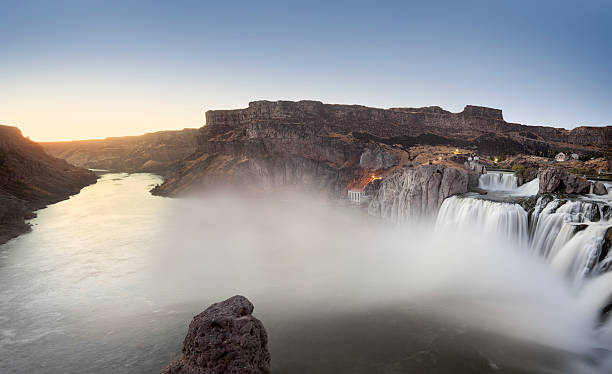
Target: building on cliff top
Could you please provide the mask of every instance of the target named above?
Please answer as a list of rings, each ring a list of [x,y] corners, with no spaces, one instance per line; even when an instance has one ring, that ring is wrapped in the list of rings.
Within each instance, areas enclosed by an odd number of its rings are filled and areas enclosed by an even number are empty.
[[[562,152],[559,152],[555,157],[555,161],[559,162],[563,162],[568,160],[568,158],[566,154]]]

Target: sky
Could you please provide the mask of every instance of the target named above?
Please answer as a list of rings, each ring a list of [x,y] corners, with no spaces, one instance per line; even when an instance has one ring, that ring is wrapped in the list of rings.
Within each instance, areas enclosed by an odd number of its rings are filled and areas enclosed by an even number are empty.
[[[39,141],[101,138],[205,125],[205,110],[243,108],[255,100],[317,100],[329,103],[358,104],[383,108],[437,105],[459,113],[467,103],[503,109],[506,121],[571,128],[580,125],[612,125],[612,1],[604,1],[308,1],[123,1],[0,0],[0,124],[19,126],[25,135]]]

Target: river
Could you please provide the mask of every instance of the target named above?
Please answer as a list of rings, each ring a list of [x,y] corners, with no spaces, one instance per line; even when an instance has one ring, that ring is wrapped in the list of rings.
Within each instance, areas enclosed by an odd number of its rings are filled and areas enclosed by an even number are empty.
[[[488,236],[477,238],[469,232],[437,235],[429,228],[415,223],[410,229],[389,227],[352,209],[340,209],[307,198],[269,201],[223,197],[205,200],[172,199],[153,196],[147,192],[162,179],[153,174],[103,174],[100,180],[69,199],[38,211],[31,231],[0,247],[0,373],[157,373],[172,359],[178,357],[189,320],[213,302],[241,293],[255,304],[255,316],[262,320],[269,334],[273,373],[532,373],[605,372],[605,347],[593,338],[592,315],[582,309],[573,289],[546,263],[503,242],[492,245]]]

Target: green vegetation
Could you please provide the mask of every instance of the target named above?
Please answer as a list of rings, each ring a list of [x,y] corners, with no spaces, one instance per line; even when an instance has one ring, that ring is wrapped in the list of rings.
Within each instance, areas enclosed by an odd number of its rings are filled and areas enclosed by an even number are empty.
[[[517,177],[525,179],[528,177],[528,170],[521,164],[515,164],[512,168],[512,169]]]
[[[597,174],[595,170],[591,168],[573,168],[569,170],[571,173],[579,175],[593,175]]]

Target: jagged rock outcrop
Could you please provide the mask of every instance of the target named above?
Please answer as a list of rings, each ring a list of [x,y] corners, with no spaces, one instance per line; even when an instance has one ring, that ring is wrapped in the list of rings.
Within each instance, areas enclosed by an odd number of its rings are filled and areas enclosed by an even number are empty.
[[[579,128],[571,131],[549,127],[526,126],[503,121],[502,110],[468,105],[461,113],[451,113],[438,107],[378,109],[355,105],[334,105],[313,101],[255,101],[244,109],[207,111],[206,125],[199,130],[197,149],[195,153],[183,161],[174,173],[168,176],[162,185],[153,190],[155,194],[174,196],[221,184],[246,188],[256,191],[267,191],[280,187],[299,186],[326,191],[336,196],[343,195],[349,185],[363,185],[369,173],[375,171],[386,175],[396,167],[403,166],[408,158],[407,149],[418,144],[464,146],[489,154],[529,153],[534,152],[544,153],[559,149],[578,148],[591,152],[608,146],[612,127],[589,128],[589,137],[584,139],[574,134],[585,132]]]
[[[599,182],[594,182],[593,185],[593,193],[597,195],[606,195],[608,192],[606,187],[603,183]]]
[[[444,199],[455,194],[467,192],[468,188],[468,176],[465,170],[435,165],[426,165],[421,167],[411,168],[404,168],[383,179],[377,193],[370,203],[368,210],[369,214],[394,222],[402,222],[411,217],[428,217],[435,216]]]
[[[65,161],[48,155],[39,144],[23,137],[21,131],[16,127],[0,125],[0,244],[15,236],[27,231],[29,227],[24,220],[32,217],[32,211],[42,208],[47,205],[66,199],[71,195],[79,192],[81,188],[96,181],[97,177],[93,172],[70,165]]]
[[[267,334],[261,321],[251,315],[254,308],[250,301],[242,296],[235,296],[222,302],[214,304],[195,317],[191,323],[184,341],[182,356],[179,360],[173,362],[162,370],[162,374],[270,374],[270,356],[267,346]]]
[[[557,167],[550,167],[540,172],[539,177],[539,193],[556,193],[579,194],[589,193],[591,183],[584,178],[576,175]]]
[[[154,132],[138,136],[112,137],[104,139],[57,142],[46,142],[40,143],[48,153],[56,157],[64,159],[74,165],[92,169],[98,169],[123,172],[153,172],[162,174],[176,167],[177,163],[196,151],[198,129],[182,129],[184,130]]]

